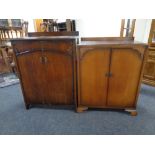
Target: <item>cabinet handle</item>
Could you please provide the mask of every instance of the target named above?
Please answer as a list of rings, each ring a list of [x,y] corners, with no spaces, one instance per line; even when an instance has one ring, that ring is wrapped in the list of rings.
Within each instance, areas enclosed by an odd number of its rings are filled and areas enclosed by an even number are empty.
[[[109,77],[109,73],[106,73],[105,76],[108,77]]]
[[[40,58],[40,62],[43,64],[47,63],[47,57],[43,56],[41,57]]]
[[[114,75],[111,73],[109,73],[109,77],[112,77]]]
[[[47,63],[47,57],[44,57],[44,63]]]
[[[40,57],[40,63],[44,63],[44,58],[42,57]]]
[[[105,76],[108,77],[112,77],[114,75],[111,73],[106,73]]]

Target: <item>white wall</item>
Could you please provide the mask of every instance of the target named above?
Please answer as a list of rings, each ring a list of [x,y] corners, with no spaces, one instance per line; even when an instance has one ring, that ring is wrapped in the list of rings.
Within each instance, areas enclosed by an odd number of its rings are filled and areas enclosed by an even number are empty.
[[[81,37],[109,37],[120,36],[121,20],[122,19],[94,19],[96,20],[88,19],[78,19],[80,20],[76,20],[77,27],[77,31],[79,31]],[[147,43],[148,41],[149,34],[151,25],[151,19],[137,19],[135,24],[135,28],[134,35],[136,41],[144,42]]]
[[[121,20],[121,19],[84,19],[80,19],[76,20],[76,28],[78,32],[79,30],[80,36],[81,37],[107,37],[120,36]],[[147,43],[151,25],[152,20],[150,19],[137,19],[136,21],[134,35],[136,41],[144,42]],[[29,22],[28,28],[28,32],[35,32],[34,23],[33,19],[23,19]]]
[[[24,19],[24,21],[28,21],[28,32],[35,32],[34,21],[33,19]]]
[[[80,20],[76,20],[76,24],[77,28],[76,26],[77,31],[79,31],[81,37],[105,37],[116,36],[120,36],[121,19],[78,19]]]
[[[138,41],[146,43],[148,42],[148,39],[150,31],[151,24],[152,20],[150,19],[137,19],[136,21],[134,35],[136,41]]]

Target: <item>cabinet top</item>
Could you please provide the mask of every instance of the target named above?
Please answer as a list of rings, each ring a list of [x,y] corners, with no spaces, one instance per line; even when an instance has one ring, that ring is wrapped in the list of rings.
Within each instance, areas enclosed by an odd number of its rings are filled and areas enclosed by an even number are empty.
[[[117,41],[111,40],[113,41],[81,41],[78,46],[80,47],[91,46],[108,46],[106,47],[111,46],[130,46],[137,45],[146,46],[147,48],[147,44],[146,43],[142,43],[137,41],[129,40],[123,40]]]
[[[31,40],[74,40],[78,38],[77,36],[41,36],[37,37],[29,37],[15,38],[9,40],[11,41],[16,41]]]

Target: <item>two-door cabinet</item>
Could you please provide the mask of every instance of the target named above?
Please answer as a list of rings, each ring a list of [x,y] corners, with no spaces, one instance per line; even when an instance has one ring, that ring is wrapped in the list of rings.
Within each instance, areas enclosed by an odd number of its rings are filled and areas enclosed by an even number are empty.
[[[35,105],[39,104],[46,105],[50,104],[63,105],[75,105],[76,101],[76,71],[75,57],[76,43],[76,37],[72,36],[55,36],[51,37],[31,37],[16,39],[11,40],[15,56],[19,75],[23,93],[26,107],[28,109],[30,105]]]
[[[78,97],[78,106],[77,111],[81,112],[89,108],[99,108],[124,109],[127,111],[131,112],[132,116],[137,114],[136,109],[136,104],[139,92],[141,81],[144,61],[146,56],[147,45],[136,42],[132,40],[122,40],[124,39],[115,40],[111,39],[107,40],[103,39],[103,40],[88,39],[88,40],[81,41],[77,48],[77,63]]]

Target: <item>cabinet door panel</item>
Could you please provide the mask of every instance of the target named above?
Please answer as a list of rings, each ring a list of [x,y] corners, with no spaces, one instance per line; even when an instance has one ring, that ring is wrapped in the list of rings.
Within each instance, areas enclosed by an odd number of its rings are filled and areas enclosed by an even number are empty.
[[[43,103],[44,101],[44,95],[43,97],[44,91],[44,66],[40,61],[41,55],[42,57],[41,52],[34,51],[36,52],[28,53],[17,56],[18,67],[20,71],[20,75],[22,84],[24,89],[23,89],[27,104],[28,103]]]
[[[86,106],[90,106],[95,107],[100,106],[104,106],[106,105],[107,89],[108,78],[106,75],[107,72],[108,74],[109,66],[109,60],[110,50],[108,49],[93,49],[95,50],[87,51],[87,53],[84,53],[81,59],[79,59],[79,74],[80,96],[80,104]]]
[[[46,97],[46,103],[61,104],[73,104],[73,63],[72,56],[65,54],[55,53],[51,51],[47,52],[44,52],[44,56],[47,58],[47,62],[45,64],[45,70],[46,84],[46,88],[47,88],[45,93]]]
[[[141,57],[139,55],[138,51],[137,51],[130,49],[113,49],[112,54],[110,71],[112,74],[112,75],[109,79],[108,98],[108,106],[125,107],[130,107],[134,106],[136,96],[137,92],[137,88],[139,83],[141,69],[142,61]]]

